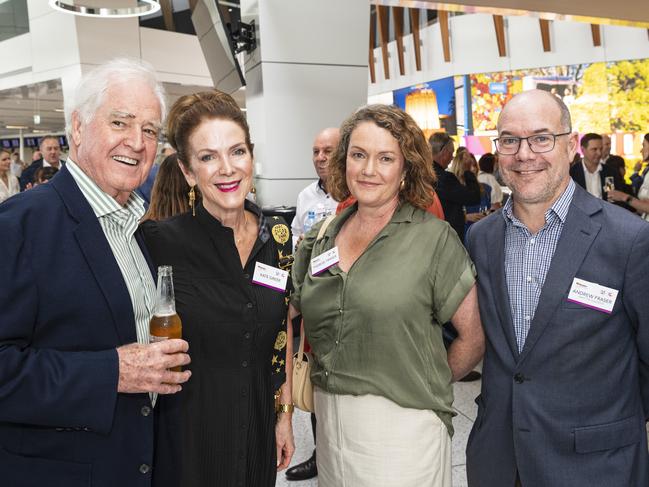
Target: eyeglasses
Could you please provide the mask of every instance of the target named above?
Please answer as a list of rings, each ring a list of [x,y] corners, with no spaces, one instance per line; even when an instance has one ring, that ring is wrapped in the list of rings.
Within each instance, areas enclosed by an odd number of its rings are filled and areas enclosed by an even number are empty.
[[[514,155],[518,153],[523,140],[527,141],[530,150],[535,153],[545,153],[553,150],[556,142],[556,138],[560,136],[568,135],[572,132],[564,132],[566,133],[554,134],[537,134],[527,137],[503,136],[493,139],[498,153],[502,155]]]

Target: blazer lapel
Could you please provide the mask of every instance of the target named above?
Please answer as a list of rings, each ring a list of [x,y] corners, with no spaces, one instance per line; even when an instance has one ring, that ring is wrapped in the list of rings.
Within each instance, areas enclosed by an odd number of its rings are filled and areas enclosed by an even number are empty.
[[[49,184],[53,185],[62,199],[71,217],[77,221],[78,225],[74,231],[79,246],[93,275],[107,302],[121,343],[132,343],[137,341],[133,308],[128,290],[116,260],[99,222],[92,209],[71,175],[66,168],[62,168],[58,175]]]
[[[505,273],[505,257],[504,253],[505,225],[505,221],[500,214],[496,219],[495,223],[490,227],[491,234],[486,242],[492,242],[489,246],[489,258],[492,262],[497,263],[494,274],[492,278],[493,286],[492,290],[499,319],[501,325],[512,353],[515,358],[519,355],[511,314],[511,309]]]
[[[591,215],[601,210],[600,204],[580,187],[576,187],[572,202],[544,284],[534,316],[520,358],[520,362],[524,361],[546,328],[561,302],[566,297],[575,276],[601,228],[599,224],[590,219]]]

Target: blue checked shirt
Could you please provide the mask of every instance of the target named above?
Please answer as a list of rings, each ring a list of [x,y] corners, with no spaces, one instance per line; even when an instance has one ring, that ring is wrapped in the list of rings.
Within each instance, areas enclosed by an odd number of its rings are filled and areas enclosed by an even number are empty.
[[[575,189],[575,182],[571,179],[565,191],[545,213],[545,224],[534,236],[523,223],[514,216],[512,198],[509,198],[504,207],[502,213],[506,223],[505,236],[505,273],[510,302],[512,318],[519,352],[522,351],[539,299],[558,241],[560,237]]]

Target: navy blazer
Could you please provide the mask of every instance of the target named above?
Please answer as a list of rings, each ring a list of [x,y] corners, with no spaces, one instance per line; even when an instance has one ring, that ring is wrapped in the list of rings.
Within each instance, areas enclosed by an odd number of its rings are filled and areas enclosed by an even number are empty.
[[[132,304],[120,270],[96,216],[67,169],[63,168],[51,181],[8,200],[0,206],[0,456],[1,484],[13,487],[56,486],[130,487],[150,485],[153,453],[153,416],[148,394],[117,394],[118,360],[116,346],[137,341]]]
[[[649,224],[626,211],[592,196],[577,186],[548,272],[523,350],[518,353],[512,321],[504,265],[505,222],[500,211],[473,225],[467,236],[468,250],[477,268],[479,305],[486,341],[481,395],[477,398],[478,412],[467,446],[467,474],[469,487],[493,487],[514,486],[517,470],[524,487],[646,487],[649,483],[649,461],[645,423],[649,406]],[[612,314],[607,314],[566,301],[574,276],[619,290]]]

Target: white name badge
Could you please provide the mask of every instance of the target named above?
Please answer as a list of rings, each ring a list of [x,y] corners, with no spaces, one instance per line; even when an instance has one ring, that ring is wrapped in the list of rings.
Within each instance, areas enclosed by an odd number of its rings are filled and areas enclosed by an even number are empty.
[[[314,276],[319,274],[331,267],[339,262],[339,255],[338,251],[337,246],[330,249],[330,250],[311,259],[311,271]]]
[[[612,311],[619,291],[614,289],[580,279],[575,277],[568,295],[568,301],[580,304],[586,307],[610,314]]]
[[[270,288],[283,293],[286,289],[289,272],[256,261],[252,282],[256,284]]]

